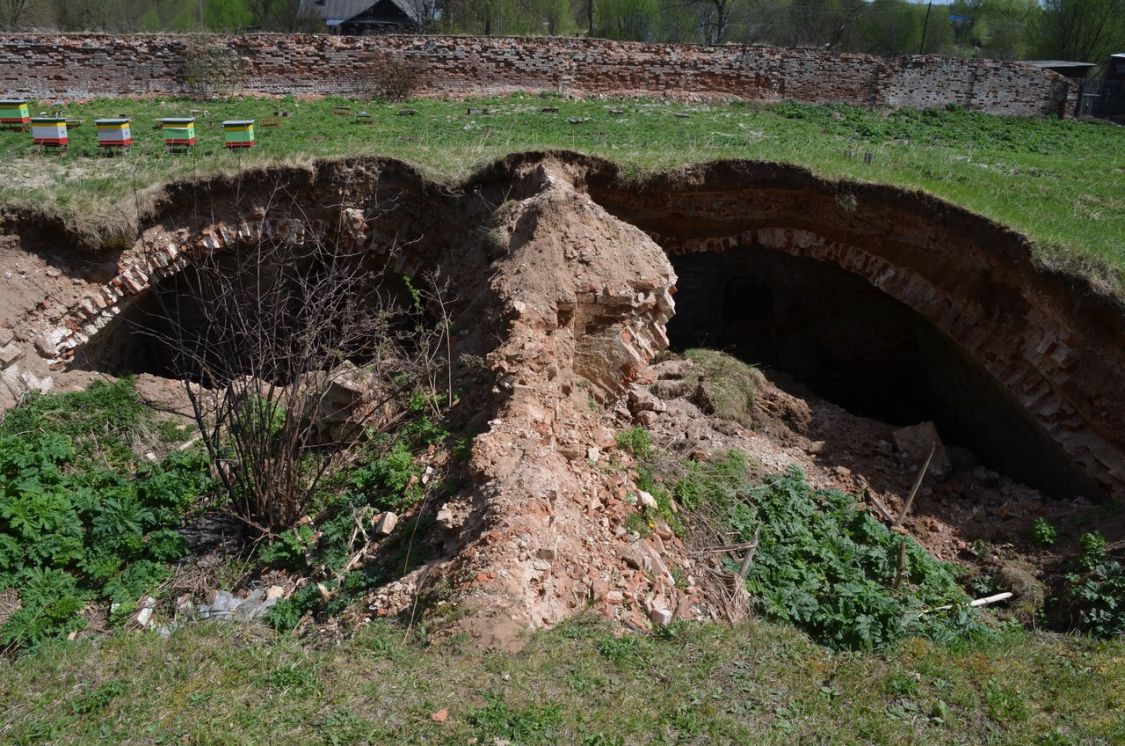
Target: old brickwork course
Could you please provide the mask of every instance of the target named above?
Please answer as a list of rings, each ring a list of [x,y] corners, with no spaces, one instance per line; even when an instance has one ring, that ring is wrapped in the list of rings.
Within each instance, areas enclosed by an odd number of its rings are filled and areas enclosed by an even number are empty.
[[[578,95],[663,96],[680,99],[735,98],[758,101],[792,101],[926,109],[954,105],[991,113],[1016,115],[1063,114],[1075,92],[1062,76],[1019,63],[926,56],[888,58],[810,50],[726,45],[710,46],[654,44],[579,39],[440,36],[341,37],[320,35],[211,36],[211,43],[231,48],[243,59],[239,91],[247,94],[363,95],[371,91],[370,81],[389,64],[408,61],[426,70],[423,95],[476,95],[528,91],[552,91]],[[186,93],[182,68],[189,37],[174,35],[117,36],[93,35],[0,35],[0,94],[43,98],[80,99],[109,95],[172,95]]]

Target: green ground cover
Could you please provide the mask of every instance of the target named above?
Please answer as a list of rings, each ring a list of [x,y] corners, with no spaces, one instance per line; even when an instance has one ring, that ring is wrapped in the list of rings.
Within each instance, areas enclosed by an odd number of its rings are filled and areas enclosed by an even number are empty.
[[[715,104],[695,105],[647,100],[571,100],[554,96],[517,95],[464,101],[419,100],[401,104],[346,100],[242,99],[208,103],[163,99],[108,99],[64,106],[60,111],[85,123],[72,132],[72,146],[66,154],[37,155],[28,133],[0,132],[0,157],[6,165],[0,203],[38,206],[59,213],[94,237],[127,227],[139,204],[142,210],[154,186],[175,179],[319,157],[380,154],[406,160],[442,179],[459,180],[491,160],[516,151],[562,147],[613,159],[637,175],[720,158],[766,159],[805,165],[824,175],[924,189],[1032,236],[1044,261],[1105,278],[1111,287],[1119,287],[1125,252],[1125,128],[1102,123],[997,117],[961,111],[879,112],[843,106]],[[194,108],[207,111],[198,128],[200,144],[191,155],[167,155],[153,123],[161,116],[188,115]],[[105,158],[96,151],[93,118],[124,114],[134,118],[135,151],[126,158]],[[222,150],[221,119],[248,117],[262,120],[280,109],[292,113],[276,128],[258,128],[259,147],[251,152],[232,153]],[[356,124],[353,114],[361,109],[371,115],[369,124]],[[333,115],[339,106],[351,107],[349,116]],[[33,111],[48,111],[48,105],[32,103]]]
[[[971,646],[944,646],[914,639],[877,654],[831,652],[789,628],[753,620],[732,629],[711,625],[677,626],[661,637],[614,637],[599,623],[581,617],[553,631],[534,635],[522,653],[483,652],[457,640],[431,645],[405,637],[402,628],[376,623],[338,646],[315,648],[258,629],[208,623],[180,631],[167,641],[153,634],[118,633],[93,641],[47,647],[35,655],[0,662],[0,739],[5,743],[265,743],[610,744],[659,743],[879,743],[1110,744],[1125,741],[1125,643],[1013,631]],[[432,719],[441,709],[449,712],[444,724]]]

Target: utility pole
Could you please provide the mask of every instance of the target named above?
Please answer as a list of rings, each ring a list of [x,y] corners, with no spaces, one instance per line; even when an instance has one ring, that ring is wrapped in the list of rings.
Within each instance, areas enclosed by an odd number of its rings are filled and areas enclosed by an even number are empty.
[[[928,27],[928,22],[929,22],[932,9],[932,0],[927,4],[927,10],[924,22],[921,44],[919,54],[924,54],[925,43]]]

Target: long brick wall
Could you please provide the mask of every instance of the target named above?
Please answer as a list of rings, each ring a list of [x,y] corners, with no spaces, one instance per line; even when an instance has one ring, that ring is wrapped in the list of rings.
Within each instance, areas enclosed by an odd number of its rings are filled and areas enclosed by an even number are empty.
[[[228,46],[242,58],[243,73],[240,93],[313,95],[362,94],[370,90],[370,80],[391,60],[410,60],[427,70],[424,95],[470,95],[549,90],[583,95],[662,96],[677,98],[736,98],[758,101],[786,100],[924,109],[954,104],[985,112],[1016,115],[1065,114],[1074,90],[1062,76],[1019,63],[926,56],[887,59],[868,55],[836,54],[815,50],[722,45],[714,46],[650,44],[579,39],[442,36],[341,37],[320,35],[250,35],[213,38],[213,43]],[[18,35],[0,35],[0,95],[77,99],[108,95],[173,95],[185,92],[183,68],[187,37],[172,35]]]

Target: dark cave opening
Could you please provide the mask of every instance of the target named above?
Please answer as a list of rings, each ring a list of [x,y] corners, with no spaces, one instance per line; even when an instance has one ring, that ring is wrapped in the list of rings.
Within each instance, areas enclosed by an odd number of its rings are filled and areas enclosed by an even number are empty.
[[[670,256],[679,279],[676,298],[677,312],[667,327],[672,346],[678,352],[695,346],[721,349],[762,368],[782,370],[817,395],[856,414],[903,426],[932,419],[946,444],[969,448],[980,462],[1055,497],[1100,496],[1100,490],[1057,446],[1024,409],[991,375],[924,317],[861,278],[831,264],[758,247],[745,247],[726,252]]]
[[[143,373],[213,385],[233,377],[251,375],[284,382],[313,362],[327,364],[346,361],[360,365],[369,363],[376,350],[407,339],[419,322],[433,324],[425,312],[416,310],[410,286],[399,275],[384,271],[380,263],[358,260],[355,270],[345,270],[343,290],[327,288],[339,267],[326,269],[306,256],[300,261],[273,265],[273,270],[246,265],[239,270],[231,259],[200,268],[191,266],[158,282],[77,351],[71,367],[122,376]],[[338,295],[317,304],[317,292]]]

